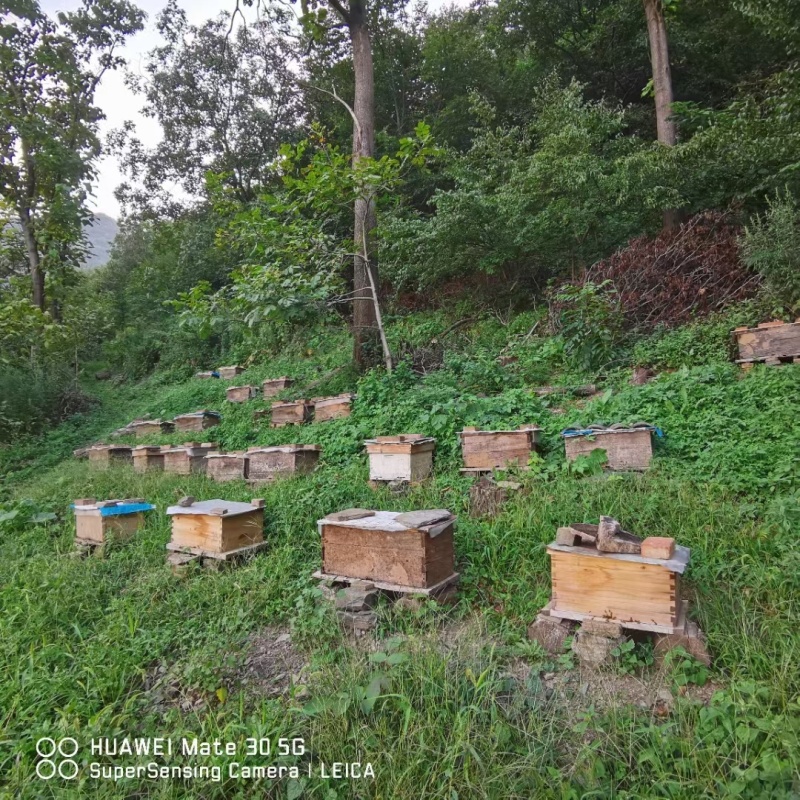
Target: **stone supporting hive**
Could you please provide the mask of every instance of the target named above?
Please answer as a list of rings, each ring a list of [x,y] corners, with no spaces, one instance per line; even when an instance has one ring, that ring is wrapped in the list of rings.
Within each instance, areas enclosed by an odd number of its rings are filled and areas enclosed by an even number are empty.
[[[75,514],[76,526],[76,535],[75,540],[78,545],[103,545],[111,539],[122,540],[128,539],[144,524],[144,513],[151,510],[155,507],[141,500],[113,500],[98,502],[93,498],[77,499],[72,506]]]
[[[351,413],[352,403],[355,397],[353,394],[342,394],[337,396],[316,398],[312,399],[314,405],[315,411],[314,422],[321,422],[336,419],[349,417]]]
[[[228,402],[237,403],[242,403],[247,402],[257,396],[259,391],[257,386],[249,385],[245,385],[228,387],[226,391],[226,398]]]
[[[295,424],[302,424],[310,421],[313,416],[314,408],[313,404],[309,401],[303,399],[291,402],[278,402],[271,404],[271,427],[282,427]]]
[[[175,417],[174,422],[177,430],[184,432],[198,432],[219,424],[221,420],[221,416],[218,412],[203,410],[184,414]]]
[[[168,434],[174,432],[175,428],[175,423],[170,421],[154,420],[137,420],[130,423],[127,427],[129,431],[138,437],[162,434]]]
[[[133,448],[132,454],[134,470],[139,473],[155,471],[163,471],[164,467],[164,451],[160,446],[140,445]]]
[[[263,530],[264,519],[263,502],[254,500],[250,503],[235,502],[216,499],[169,507],[166,513],[172,517],[171,539],[167,546],[167,550],[213,557],[224,557],[237,551],[262,545],[264,541]]]
[[[627,628],[672,634],[684,628],[686,621],[681,592],[681,576],[689,562],[690,549],[675,545],[671,539],[641,540],[624,532],[610,542],[621,550],[639,550],[639,552],[603,552],[596,536],[600,526],[576,524],[559,530],[558,539],[546,548],[551,560],[552,598],[546,610],[554,617],[581,621],[596,618],[616,622]],[[647,557],[647,551],[670,556],[666,558]]]
[[[131,447],[122,445],[95,445],[89,449],[88,454],[89,462],[102,468],[107,468],[112,464],[132,464],[133,459]]]
[[[318,521],[322,544],[322,571],[315,576],[328,579],[359,579],[371,581],[380,588],[401,591],[417,589],[424,591],[440,587],[456,580],[453,535],[456,518],[448,510],[418,511],[408,513],[351,509],[330,515]]]
[[[462,472],[484,472],[512,467],[524,468],[528,466],[531,454],[538,449],[542,429],[535,426],[522,426],[519,430],[485,431],[469,428],[464,429],[461,433],[462,455],[463,465]]]
[[[428,478],[432,471],[432,460],[436,442],[434,438],[418,434],[403,434],[394,436],[381,436],[364,442],[369,460],[369,476],[371,481],[382,482],[403,481],[413,483],[420,482]]]
[[[230,452],[228,453],[212,453],[207,456],[206,473],[210,479],[222,482],[236,480],[244,480],[248,478],[249,456],[243,452]]]
[[[291,378],[284,376],[277,378],[264,380],[262,384],[262,393],[264,398],[274,397],[287,388],[293,385],[294,381]]]
[[[654,430],[652,426],[643,424],[629,428],[618,426],[606,429],[567,430],[563,432],[566,458],[571,461],[582,455],[589,455],[593,450],[604,449],[607,455],[607,468],[614,471],[644,471],[648,469],[653,455],[652,436]]]
[[[181,446],[173,447],[162,450],[164,461],[164,471],[169,473],[185,475],[194,474],[205,474],[207,467],[207,455],[216,452],[216,446],[209,443],[189,443]]]
[[[268,482],[281,475],[306,474],[314,470],[318,463],[321,452],[321,447],[317,445],[305,445],[292,444],[288,445],[261,448],[257,447],[248,449],[249,465],[248,479],[252,482]]]
[[[233,365],[227,366],[218,367],[216,370],[220,378],[228,380],[236,377],[244,371],[244,367],[237,365]]]
[[[739,349],[739,357],[736,361],[746,369],[759,362],[771,365],[800,362],[800,318],[793,323],[788,323],[778,320],[761,324],[755,328],[738,328],[733,331]]]

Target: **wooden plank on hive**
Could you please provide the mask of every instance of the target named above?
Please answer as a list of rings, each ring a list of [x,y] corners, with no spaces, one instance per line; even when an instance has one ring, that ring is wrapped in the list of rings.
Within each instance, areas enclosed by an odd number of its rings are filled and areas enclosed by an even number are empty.
[[[434,596],[446,588],[458,582],[461,573],[454,572],[438,583],[432,586],[424,587],[401,585],[379,580],[372,581],[376,588],[384,591],[405,594],[415,594],[427,596]],[[342,575],[325,572],[321,570],[317,570],[312,575],[314,579],[329,581],[336,583],[348,583],[354,579],[352,578]]]

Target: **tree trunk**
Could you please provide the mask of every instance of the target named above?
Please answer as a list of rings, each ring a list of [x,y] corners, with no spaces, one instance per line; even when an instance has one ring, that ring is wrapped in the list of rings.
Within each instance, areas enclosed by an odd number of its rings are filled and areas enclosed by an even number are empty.
[[[355,246],[353,292],[353,310],[354,362],[360,369],[373,363],[377,354],[377,324],[374,300],[372,296],[372,285],[378,286],[377,268],[374,256],[374,230],[377,224],[375,204],[373,198],[360,198],[355,201],[354,218],[354,238]],[[375,153],[375,112],[373,60],[370,37],[366,19],[365,0],[350,0],[348,17],[347,21],[352,45],[355,82],[354,110],[353,161],[354,166],[361,158],[373,157]],[[371,280],[368,272],[371,268],[372,272]]]
[[[45,311],[46,300],[45,295],[45,277],[41,265],[40,256],[31,225],[30,214],[26,210],[19,213],[19,217],[27,252],[32,285],[32,301],[41,311]]]
[[[663,11],[662,0],[643,0],[647,23],[652,70],[658,142],[671,148],[677,141],[676,127],[672,115],[673,92],[666,26]],[[679,221],[679,212],[675,209],[664,209],[664,229],[673,229]]]

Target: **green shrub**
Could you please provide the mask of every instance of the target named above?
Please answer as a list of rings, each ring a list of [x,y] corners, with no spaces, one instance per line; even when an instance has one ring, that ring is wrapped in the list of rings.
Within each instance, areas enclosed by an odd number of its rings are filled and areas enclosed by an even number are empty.
[[[800,308],[800,208],[795,198],[788,193],[784,195],[776,194],[775,198],[768,201],[768,208],[763,215],[756,216],[746,228],[741,243],[743,258],[746,264],[763,275],[768,289],[779,308],[794,312]]]

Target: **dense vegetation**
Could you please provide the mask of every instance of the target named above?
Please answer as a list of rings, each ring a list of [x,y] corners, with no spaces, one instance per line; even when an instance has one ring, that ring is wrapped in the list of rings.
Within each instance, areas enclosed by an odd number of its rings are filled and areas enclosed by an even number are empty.
[[[798,462],[800,365],[738,370],[730,329],[800,312],[800,39],[793,0],[644,0],[666,20],[672,70],[674,143],[656,137],[655,76],[642,3],[631,0],[498,0],[432,14],[406,3],[323,0],[303,4],[299,20],[280,3],[260,2],[258,25],[231,11],[196,27],[172,0],[156,20],[163,40],[131,82],[164,132],[164,143],[149,151],[128,127],[101,144],[93,89],[105,70],[123,67],[115,46],[143,24],[139,10],[124,0],[83,0],[79,11],[53,19],[34,3],[6,3],[0,34],[0,643],[0,785],[9,796],[187,797],[790,798],[800,794]],[[709,671],[683,657],[656,666],[648,643],[631,644],[604,677],[578,671],[570,653],[548,657],[524,632],[551,591],[545,546],[558,526],[607,514],[639,534],[672,536],[693,550],[686,590],[714,660]],[[142,415],[166,418],[202,407],[223,411],[213,437],[226,449],[300,441],[323,446],[320,469],[264,488],[269,550],[234,570],[173,576],[164,563],[168,506],[183,495],[247,499],[252,488],[194,477],[93,470],[70,455]],[[316,520],[330,511],[355,506],[401,509],[447,507],[457,514],[458,604],[382,604],[376,639],[347,640],[309,578],[320,558]],[[277,782],[38,781],[35,741],[72,735],[85,744],[92,736],[196,736],[240,743],[248,737],[304,737],[310,751],[272,763],[373,762],[376,778],[349,782],[315,776]],[[495,520],[468,517],[469,478],[459,474],[458,430],[525,424],[544,428],[544,451],[517,480],[524,486]],[[252,417],[264,403],[225,404],[225,382],[192,377],[225,362],[244,364],[243,384],[286,374],[297,379],[286,398],[356,392],[353,414],[348,419],[275,431]],[[592,460],[566,465],[559,432],[569,425],[644,421],[663,428],[652,469],[643,475],[607,475]],[[143,496],[157,505],[140,536],[98,558],[72,559],[72,499]],[[108,265],[90,274],[80,272],[87,194],[103,145],[120,155],[128,181],[118,190],[126,215]],[[368,488],[363,439],[403,431],[436,436],[435,477],[402,495]],[[367,30],[374,69],[374,147],[364,129],[363,65],[350,48]],[[292,634],[275,694],[253,678],[278,636]],[[534,394],[532,387],[588,384],[599,387],[590,398]],[[675,695],[667,714],[653,712],[655,694],[667,687]],[[652,369],[654,380],[633,386],[634,367]]]

